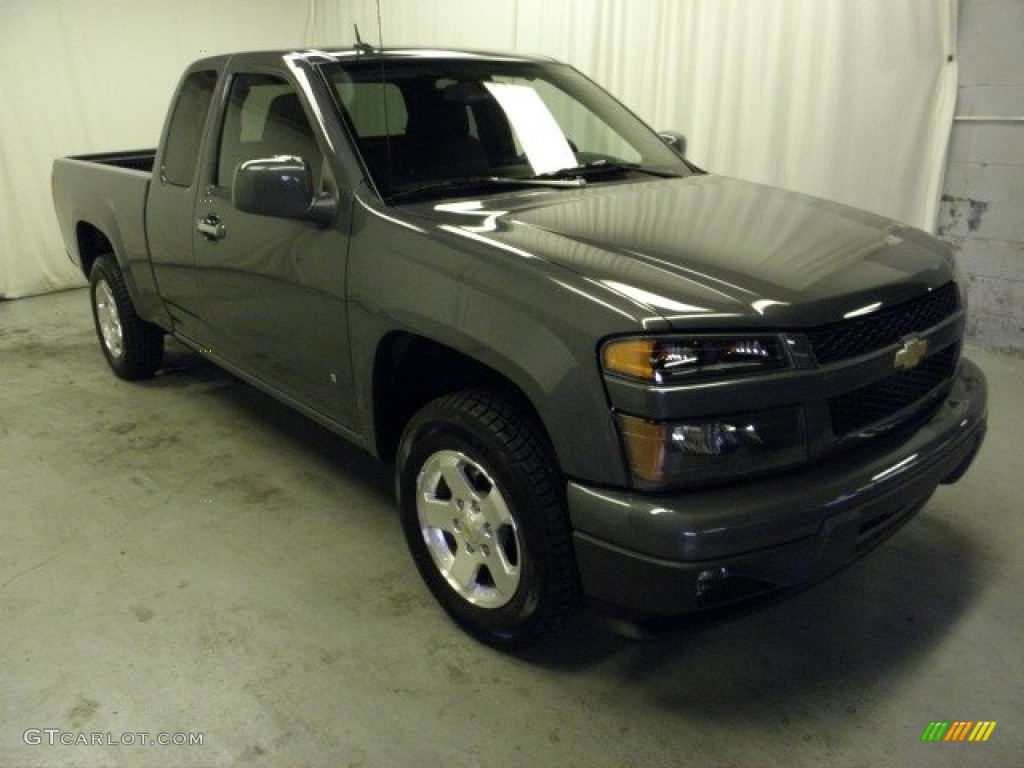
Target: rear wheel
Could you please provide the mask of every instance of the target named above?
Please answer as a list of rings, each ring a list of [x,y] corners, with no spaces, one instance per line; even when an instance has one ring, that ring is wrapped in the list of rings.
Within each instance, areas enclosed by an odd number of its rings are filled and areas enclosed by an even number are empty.
[[[401,441],[396,473],[402,522],[409,548],[423,578],[439,603],[466,630],[488,644],[506,648],[526,645],[559,628],[570,613],[576,598],[576,576],[561,477],[546,439],[530,414],[491,393],[466,392],[447,396],[428,404],[410,421]]]
[[[90,297],[97,335],[105,358],[116,375],[123,379],[134,380],[151,377],[162,362],[164,351],[164,332],[157,326],[139,318],[136,312],[122,274],[114,258],[108,254],[96,259],[90,273]]]

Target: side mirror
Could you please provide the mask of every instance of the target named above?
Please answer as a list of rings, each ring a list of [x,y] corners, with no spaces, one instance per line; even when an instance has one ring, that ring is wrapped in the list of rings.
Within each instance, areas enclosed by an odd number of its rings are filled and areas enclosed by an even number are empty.
[[[334,219],[337,212],[337,202],[328,196],[315,196],[312,173],[304,160],[298,157],[282,155],[276,157],[255,159],[241,163],[236,169],[232,189],[232,203],[238,210],[260,215],[311,221],[320,226],[328,226]]]
[[[665,144],[671,148],[682,157],[685,157],[686,149],[686,137],[681,133],[673,131],[663,131],[658,134]]]

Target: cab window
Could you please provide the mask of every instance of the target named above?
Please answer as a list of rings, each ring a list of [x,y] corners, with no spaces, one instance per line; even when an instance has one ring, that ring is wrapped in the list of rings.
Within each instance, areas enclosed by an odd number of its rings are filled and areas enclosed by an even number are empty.
[[[192,72],[183,82],[170,120],[161,169],[161,176],[165,182],[178,186],[189,187],[194,177],[206,119],[217,81],[217,71],[205,71]]]
[[[300,157],[308,164],[318,185],[324,159],[296,88],[282,78],[260,74],[241,74],[234,77],[224,118],[219,147],[216,178],[218,187],[230,189],[236,168],[242,163],[250,160],[284,155]]]

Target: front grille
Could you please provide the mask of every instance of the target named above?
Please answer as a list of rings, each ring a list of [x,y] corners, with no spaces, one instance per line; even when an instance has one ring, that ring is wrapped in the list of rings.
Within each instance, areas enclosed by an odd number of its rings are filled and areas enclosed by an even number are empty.
[[[829,404],[833,433],[840,437],[880,422],[923,399],[953,376],[958,358],[958,344],[953,344],[927,358],[913,370],[896,372],[880,380],[830,399]]]
[[[866,316],[825,326],[807,333],[819,364],[829,364],[866,354],[896,343],[909,334],[919,333],[940,323],[955,313],[958,308],[958,297],[955,283],[948,284],[918,299],[881,310]]]

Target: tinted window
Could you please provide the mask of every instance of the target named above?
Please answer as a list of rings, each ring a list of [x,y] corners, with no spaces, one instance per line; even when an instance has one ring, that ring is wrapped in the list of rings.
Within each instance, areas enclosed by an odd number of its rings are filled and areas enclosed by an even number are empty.
[[[408,116],[401,90],[393,83],[364,82],[354,81],[339,78],[334,84],[339,97],[351,121],[356,134],[361,139],[366,138],[401,135],[405,133]]]
[[[419,190],[455,189],[454,181],[536,180],[561,172],[587,176],[591,183],[653,174],[679,176],[690,173],[684,162],[647,126],[603,90],[571,68],[557,64],[482,58],[368,60],[357,57],[323,66],[365,167],[378,190],[385,196]]]
[[[237,166],[249,160],[285,155],[300,157],[306,161],[318,179],[322,161],[322,155],[296,89],[284,79],[268,75],[242,74],[234,78],[222,129],[218,160],[217,185],[230,189]]]
[[[217,80],[217,73],[213,71],[200,71],[189,75],[182,85],[171,118],[161,170],[164,181],[180,186],[190,186],[194,176],[206,118]]]

